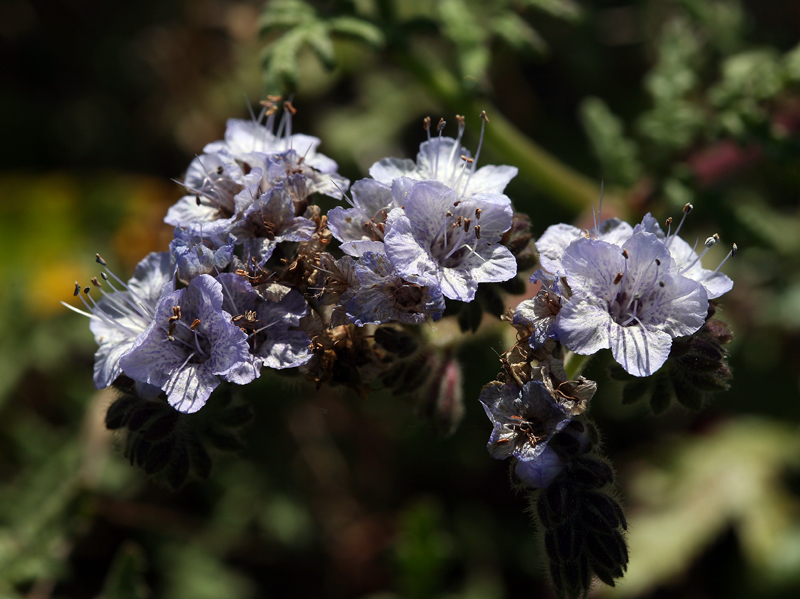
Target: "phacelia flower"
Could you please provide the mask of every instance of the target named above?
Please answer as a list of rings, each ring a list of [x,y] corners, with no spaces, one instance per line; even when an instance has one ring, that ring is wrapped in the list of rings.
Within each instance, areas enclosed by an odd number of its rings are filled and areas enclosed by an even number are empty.
[[[342,242],[365,240],[383,240],[384,226],[388,214],[394,207],[399,207],[393,199],[391,184],[387,185],[372,179],[363,179],[354,183],[351,189],[352,200],[348,199],[352,207],[348,208],[337,206],[328,212],[328,226],[335,237]]]
[[[159,387],[166,392],[169,402],[176,410],[192,414],[201,408],[222,379],[238,384],[247,384],[258,375],[248,361],[249,355],[246,334],[231,321],[231,315],[222,310],[223,297],[221,284],[208,274],[194,277],[188,287],[163,295],[156,308],[155,315],[145,332],[137,338],[133,348],[119,362],[126,375],[135,380]]]
[[[291,290],[279,301],[266,301],[257,293],[246,279],[233,273],[222,273],[217,279],[224,289],[223,309],[231,314],[231,322],[240,328],[247,336],[247,343],[251,355],[249,359],[258,376],[263,365],[275,369],[282,369],[300,366],[312,358],[309,350],[310,340],[306,333],[296,329],[302,317],[308,314],[309,308],[301,294],[295,290]]]
[[[558,460],[554,460],[552,451],[546,452],[547,445],[551,438],[571,421],[573,416],[570,410],[557,402],[541,381],[529,381],[521,390],[516,384],[493,382],[483,388],[479,398],[487,415],[494,427],[487,446],[489,453],[496,459],[514,458],[524,463],[522,479],[532,486],[535,478],[552,480],[564,465]]]
[[[726,275],[719,271],[725,262],[737,252],[737,246],[733,243],[733,248],[730,252],[713,271],[702,267],[701,259],[709,249],[719,241],[719,237],[715,235],[708,238],[705,244],[705,248],[701,254],[697,254],[694,249],[688,243],[678,236],[677,232],[666,237],[664,242],[675,262],[678,270],[682,275],[698,282],[704,287],[710,299],[715,299],[731,290],[734,282]]]
[[[539,256],[539,260],[543,268],[553,274],[563,274],[563,269],[561,265],[561,260],[565,250],[572,242],[581,237],[587,237],[600,240],[620,246],[633,234],[633,227],[627,223],[617,218],[610,218],[586,231],[565,223],[561,223],[548,227],[535,243]]]
[[[178,279],[187,284],[192,279],[201,274],[208,274],[215,275],[224,270],[232,261],[236,238],[229,234],[222,234],[218,233],[204,234],[202,227],[188,229],[176,228],[173,239],[170,243],[170,250],[176,261]]]
[[[278,184],[254,200],[246,210],[243,216],[232,229],[235,235],[241,240],[244,247],[245,263],[250,264],[249,258],[254,258],[257,264],[262,265],[270,258],[277,244],[283,241],[305,241],[310,239],[317,228],[314,222],[301,216],[296,216],[292,193],[284,184]]]
[[[709,299],[714,299],[729,291],[733,286],[733,281],[720,270],[728,258],[736,253],[735,243],[733,249],[714,271],[702,268],[701,259],[707,250],[718,241],[718,237],[712,235],[706,243],[706,250],[699,256],[678,234],[685,218],[693,209],[692,204],[686,204],[683,211],[683,217],[675,232],[665,234],[655,218],[649,213],[645,215],[642,221],[634,227],[616,218],[611,218],[604,221],[588,230],[583,230],[568,224],[559,224],[549,227],[535,243],[543,269],[555,274],[563,275],[564,271],[561,260],[566,248],[575,240],[581,237],[586,237],[611,243],[621,247],[634,233],[639,231],[652,233],[663,242],[670,252],[679,273],[702,284],[708,294]],[[671,217],[667,222],[671,224]]]
[[[380,242],[363,241],[344,244],[341,249],[359,258],[353,267],[359,284],[353,287],[353,294],[348,294],[345,308],[348,319],[357,325],[378,324],[395,321],[411,324],[421,324],[429,319],[438,320],[446,308],[442,294],[435,282],[417,276],[406,279],[400,276],[384,252],[384,244]]]
[[[292,114],[290,110],[283,112],[282,123],[278,125],[277,133],[272,133],[275,129],[275,113],[269,114],[264,125],[259,120],[228,119],[224,141],[219,141],[206,145],[203,152],[210,154],[224,150],[244,163],[257,162],[260,158],[252,155],[277,154],[292,150],[309,166],[322,173],[335,173],[338,167],[335,161],[316,151],[321,142],[318,138],[308,135],[292,133]]]
[[[250,170],[245,174],[240,165],[229,155],[223,152],[198,156],[192,161],[187,171],[183,185],[190,192],[169,209],[164,221],[176,227],[185,227],[202,226],[206,234],[218,232],[223,234],[229,232],[230,227],[234,221],[250,203],[255,194],[255,189],[262,177],[262,170],[258,168]]]
[[[498,166],[490,165],[477,169],[477,163],[483,138],[483,128],[481,134],[481,140],[474,160],[467,148],[461,147],[461,140],[464,130],[464,117],[457,117],[459,128],[457,138],[442,137],[441,132],[444,127],[444,121],[440,121],[438,128],[439,136],[430,137],[430,120],[426,118],[426,127],[429,139],[421,144],[416,163],[410,159],[385,158],[371,166],[369,173],[375,180],[387,186],[391,186],[393,181],[402,177],[418,180],[435,180],[443,183],[455,191],[460,198],[484,194],[502,194],[506,186],[518,172],[518,168],[504,165]]]
[[[636,376],[649,376],[665,362],[669,354],[673,338],[694,333],[702,326],[708,313],[708,296],[702,285],[680,274],[666,245],[655,234],[638,231],[621,246],[595,239],[578,238],[568,246],[561,260],[572,295],[562,306],[556,321],[556,334],[563,345],[578,354],[593,354],[603,348],[611,348],[614,358],[627,372]]]
[[[393,192],[401,188],[406,195],[402,198],[395,198],[402,207],[393,209],[387,219],[385,241],[386,253],[399,275],[407,280],[420,277],[437,282],[445,297],[466,302],[473,301],[479,283],[507,281],[516,275],[516,260],[509,250],[500,243],[502,234],[511,227],[513,213],[509,199],[502,195],[480,194],[461,199],[449,186],[437,181],[424,181],[416,183],[404,180],[413,184],[393,187]]]
[[[545,446],[541,454],[532,460],[524,461],[518,461],[514,470],[515,475],[527,486],[531,488],[544,488],[549,487],[552,482],[565,467],[565,462],[551,447]]]
[[[541,282],[542,286],[533,299],[523,301],[516,308],[513,318],[513,325],[524,324],[532,329],[529,343],[532,348],[537,349],[543,345],[548,338],[553,338],[557,340],[555,323],[562,306],[562,298],[559,279],[541,269],[531,276],[531,282]]]
[[[65,306],[90,318],[90,328],[99,347],[95,354],[94,373],[94,385],[99,389],[110,386],[122,373],[120,361],[132,348],[136,340],[153,322],[157,304],[160,298],[174,289],[174,263],[168,252],[150,253],[138,264],[130,281],[126,285],[109,269],[101,274],[104,281],[113,291],[107,294],[95,278],[93,282],[103,295],[96,303],[90,295],[90,287],[85,288],[84,292],[88,299],[81,298],[88,312],[77,309],[67,304]],[[105,267],[105,262],[98,254],[97,261]],[[81,287],[76,283],[76,295],[80,295]],[[115,280],[123,289],[117,289],[111,279]]]

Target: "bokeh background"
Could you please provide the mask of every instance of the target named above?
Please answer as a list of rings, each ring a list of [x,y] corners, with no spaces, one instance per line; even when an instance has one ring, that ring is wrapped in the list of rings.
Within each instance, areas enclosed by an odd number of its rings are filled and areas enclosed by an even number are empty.
[[[475,149],[482,108],[491,118],[480,163],[514,163],[522,171],[506,192],[531,219],[536,236],[555,222],[588,223],[604,180],[604,212],[636,220],[649,210],[662,220],[690,201],[696,207],[684,229],[686,239],[720,233],[725,246],[735,241],[741,252],[724,267],[736,285],[722,300],[720,316],[732,326],[733,385],[695,413],[676,406],[655,417],[644,402],[623,406],[620,384],[609,380],[607,356],[592,361],[587,374],[601,385],[590,411],[602,432],[630,518],[631,564],[618,588],[597,587],[597,597],[698,598],[797,598],[800,588],[800,5],[794,0],[355,0],[348,2],[180,0],[4,0],[0,7],[0,363],[0,597],[248,599],[272,597],[456,598],[551,597],[524,498],[510,490],[505,464],[492,460],[484,448],[491,427],[477,401],[478,390],[500,370],[496,354],[509,345],[496,320],[454,342],[464,375],[465,420],[450,438],[439,437],[410,400],[377,391],[366,400],[342,389],[316,389],[297,378],[263,377],[249,389],[255,413],[239,451],[219,452],[209,481],[193,481],[176,493],[155,485],[128,464],[102,418],[115,395],[92,388],[93,340],[85,320],[59,305],[72,300],[73,284],[97,274],[93,253],[100,252],[123,279],[147,252],[165,250],[173,232],[161,220],[182,191],[177,181],[193,156],[224,133],[225,118],[247,116],[247,106],[282,88],[294,88],[295,130],[321,137],[322,151],[339,162],[341,172],[355,181],[383,155],[413,157],[422,138],[421,118],[467,114],[467,145]],[[717,248],[705,260],[710,267],[728,251]]]

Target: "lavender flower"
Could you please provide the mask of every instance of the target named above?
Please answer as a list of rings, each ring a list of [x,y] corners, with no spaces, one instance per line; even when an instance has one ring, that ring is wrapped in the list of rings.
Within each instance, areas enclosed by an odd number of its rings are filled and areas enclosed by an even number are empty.
[[[542,286],[534,298],[520,303],[515,310],[512,323],[516,325],[522,324],[532,328],[529,344],[532,348],[537,349],[541,347],[549,337],[557,340],[555,323],[562,306],[562,294],[560,287],[559,279],[540,269],[530,277],[531,282],[541,281]]]
[[[400,179],[408,184],[392,188],[407,194],[402,199],[403,208],[394,208],[387,217],[385,241],[386,253],[399,275],[406,280],[420,277],[437,282],[446,298],[469,302],[474,298],[478,283],[506,281],[516,276],[516,260],[509,250],[499,243],[503,232],[511,228],[513,213],[508,198],[499,195],[477,194],[469,198],[459,198],[455,191],[439,181],[426,181],[414,183],[406,179]]]
[[[174,238],[170,244],[170,250],[176,261],[178,279],[187,284],[192,279],[201,274],[217,274],[230,264],[233,254],[236,238],[230,234],[224,235],[219,233],[203,234],[202,227],[189,229],[175,228]]]
[[[354,183],[351,189],[352,197],[351,208],[344,208],[339,205],[328,212],[328,226],[335,237],[342,242],[365,240],[383,240],[384,224],[388,213],[394,208],[400,206],[394,201],[391,187],[372,179],[363,179]]]
[[[222,379],[239,384],[247,384],[258,375],[248,362],[248,347],[245,333],[231,322],[231,315],[222,310],[222,285],[208,274],[193,278],[187,288],[174,291],[162,297],[157,306],[155,316],[145,332],[138,337],[131,351],[120,360],[120,365],[126,374],[134,380],[157,386],[166,392],[170,405],[183,413],[193,413],[201,408]]]
[[[202,225],[206,234],[219,233],[227,233],[235,220],[251,202],[262,176],[262,169],[254,168],[246,174],[231,156],[223,152],[205,154],[194,159],[187,170],[184,185],[190,194],[182,198],[168,210],[165,222],[177,227],[190,227],[194,225]]]
[[[255,120],[251,121],[235,119],[228,119],[224,141],[213,142],[204,148],[204,152],[209,154],[225,150],[242,162],[250,164],[259,161],[260,157],[253,155],[276,154],[292,150],[309,166],[322,173],[335,173],[338,167],[335,161],[316,151],[321,142],[318,138],[302,134],[291,134],[291,111],[286,111],[284,115],[283,125],[279,125],[277,134],[273,133],[274,127],[274,113],[268,116],[265,126]]]
[[[301,318],[308,313],[308,305],[298,291],[291,290],[278,302],[264,301],[245,278],[232,273],[223,273],[217,278],[224,291],[223,309],[232,314],[231,321],[246,334],[250,353],[248,360],[258,376],[263,366],[276,369],[282,369],[300,366],[312,358],[309,350],[310,340],[306,332],[291,329],[298,326]]]
[[[156,306],[160,298],[174,289],[174,266],[169,252],[150,253],[137,266],[131,279],[127,285],[108,269],[103,274],[103,279],[114,292],[106,293],[99,282],[92,280],[103,295],[96,303],[90,296],[88,286],[84,291],[89,300],[80,297],[89,312],[85,312],[66,304],[65,306],[90,318],[90,328],[99,347],[95,354],[94,373],[94,383],[97,389],[108,387],[123,373],[119,361],[130,351],[139,335],[145,331],[153,322]],[[110,280],[115,279],[124,289],[118,290]],[[97,261],[106,267],[105,261],[98,256]],[[76,282],[76,295],[80,295],[80,287]]]
[[[285,181],[274,186],[267,192],[255,199],[232,229],[235,235],[243,240],[245,263],[250,264],[250,258],[254,258],[259,265],[263,265],[271,256],[277,244],[283,241],[304,241],[310,239],[317,228],[315,223],[308,219],[295,215],[295,207],[291,185],[296,189],[298,185],[303,186],[303,181]]]
[[[359,326],[397,321],[412,324],[421,324],[429,319],[438,320],[444,311],[445,306],[441,291],[435,283],[420,277],[405,279],[399,275],[384,252],[384,244],[379,242],[363,241],[344,244],[341,248],[350,255],[359,257],[354,269],[359,285],[353,287],[353,293],[347,295],[345,308],[348,319]]]
[[[578,354],[593,354],[603,348],[611,348],[614,358],[627,372],[636,376],[649,376],[665,362],[669,354],[673,338],[693,333],[704,324],[708,311],[708,297],[702,285],[678,273],[673,259],[664,243],[655,234],[639,231],[630,237],[621,247],[601,240],[580,238],[572,242],[563,254],[561,261],[572,296],[561,308],[556,323],[556,335],[566,347]]]
[[[494,427],[487,446],[490,453],[495,459],[505,459],[512,456],[523,461],[532,460],[542,453],[546,445],[555,433],[561,430],[573,418],[570,410],[557,403],[541,381],[530,381],[520,390],[516,384],[493,382],[483,388],[479,397],[486,413]]]
[[[457,117],[459,125],[457,139],[439,136],[430,138],[430,120],[425,121],[429,139],[421,144],[416,163],[410,159],[385,158],[372,165],[369,171],[371,176],[377,181],[391,187],[393,180],[405,177],[415,180],[435,180],[443,183],[455,191],[459,197],[469,197],[484,194],[502,194],[506,186],[518,172],[518,168],[504,165],[498,166],[491,165],[476,169],[483,138],[483,128],[481,134],[481,140],[474,160],[466,148],[460,145],[465,126],[463,117]],[[444,125],[444,121],[440,121],[438,128],[440,135]],[[483,114],[484,126],[487,120]]]

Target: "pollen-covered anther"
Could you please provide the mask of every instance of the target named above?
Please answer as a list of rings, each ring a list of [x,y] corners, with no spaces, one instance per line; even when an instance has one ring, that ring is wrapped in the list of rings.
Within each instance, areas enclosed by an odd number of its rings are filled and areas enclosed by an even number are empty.
[[[193,331],[197,329],[201,323],[200,319],[195,319],[190,326],[190,329]]]
[[[265,116],[269,117],[276,113],[278,109],[279,103],[282,98],[278,95],[268,95],[266,100],[261,101],[260,104],[266,109]]]
[[[460,125],[464,125],[465,123],[465,117],[462,115],[458,115],[458,113],[455,117],[458,124]]]
[[[616,285],[619,284],[623,277],[624,276],[623,273],[619,272],[616,276],[613,282],[615,286]]]
[[[686,203],[683,209],[683,213],[688,215],[693,209],[693,205],[690,203]]]
[[[430,129],[431,124],[431,120],[430,116],[426,116],[423,120],[423,128],[425,131],[429,131]]]
[[[481,226],[479,225],[477,225],[474,227],[476,239],[480,239],[481,237],[481,232],[480,234]]]
[[[630,256],[627,250],[628,249],[624,249],[623,248],[622,253],[623,256],[626,260],[630,258]]]
[[[101,288],[101,284],[96,277],[92,277],[91,282],[95,287],[100,288]]]
[[[479,220],[481,215],[482,211],[480,208],[476,208],[475,214],[475,218]]]
[[[446,125],[446,121],[442,118],[441,117],[437,125],[437,133],[441,133]]]
[[[472,219],[468,218],[465,219],[464,220],[464,229],[465,233],[469,231],[469,230],[471,222]]]
[[[107,264],[105,260],[98,254],[100,253],[96,253],[96,259],[95,257],[96,262],[104,266],[108,265]]]
[[[283,104],[285,110],[289,111],[292,115],[296,114],[298,110],[294,107],[290,101],[285,101]]]
[[[673,219],[670,215],[665,221],[665,225],[667,228],[671,227],[672,221],[673,223]]]
[[[480,118],[484,120],[485,123],[489,123],[490,122],[488,117],[485,111],[482,111],[479,116],[480,116]]]
[[[709,248],[716,244],[720,241],[720,237],[716,232],[715,234],[707,238],[705,242],[705,247]]]

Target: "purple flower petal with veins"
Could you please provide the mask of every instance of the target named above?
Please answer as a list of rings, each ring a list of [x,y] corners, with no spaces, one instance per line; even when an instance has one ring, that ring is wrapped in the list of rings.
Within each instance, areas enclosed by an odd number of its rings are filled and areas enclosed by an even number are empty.
[[[435,282],[419,277],[405,279],[399,275],[384,252],[384,243],[369,241],[344,243],[342,249],[349,254],[359,258],[354,267],[359,284],[353,287],[353,292],[344,297],[346,314],[349,320],[359,326],[397,321],[412,324],[421,324],[429,319],[438,320],[444,311],[445,306],[442,294]]]
[[[545,386],[541,381],[532,381],[525,384],[521,390],[514,383],[504,384],[494,382],[487,385],[482,389],[479,399],[494,427],[487,446],[490,453],[495,459],[505,459],[512,456],[521,461],[528,461],[537,458],[544,450],[553,435],[563,429],[572,420],[572,414],[569,409],[556,402]]]
[[[568,246],[561,260],[572,295],[562,307],[557,318],[556,333],[563,344],[575,353],[587,355],[610,347],[615,358],[627,372],[636,376],[648,376],[661,367],[668,357],[673,338],[691,334],[703,326],[708,312],[708,297],[702,285],[679,274],[665,244],[653,234],[641,231],[631,236],[622,247],[595,239],[579,238]]]
[[[396,208],[389,214],[385,239],[386,253],[400,276],[408,280],[412,277],[420,277],[438,282],[445,297],[467,302],[474,298],[478,283],[507,281],[516,275],[516,260],[509,250],[499,243],[503,232],[511,228],[513,213],[509,200],[505,196],[482,194],[460,199],[452,189],[437,181],[422,181],[410,186],[403,200],[403,208]]]
[[[222,310],[222,285],[209,275],[200,275],[192,280],[188,287],[168,294],[159,301],[153,321],[145,332],[138,338],[132,350],[119,362],[126,375],[137,381],[160,387],[166,392],[169,403],[178,411],[189,413],[199,411],[222,379],[239,384],[247,384],[258,375],[248,363],[249,354],[245,333],[232,323],[230,314]]]

